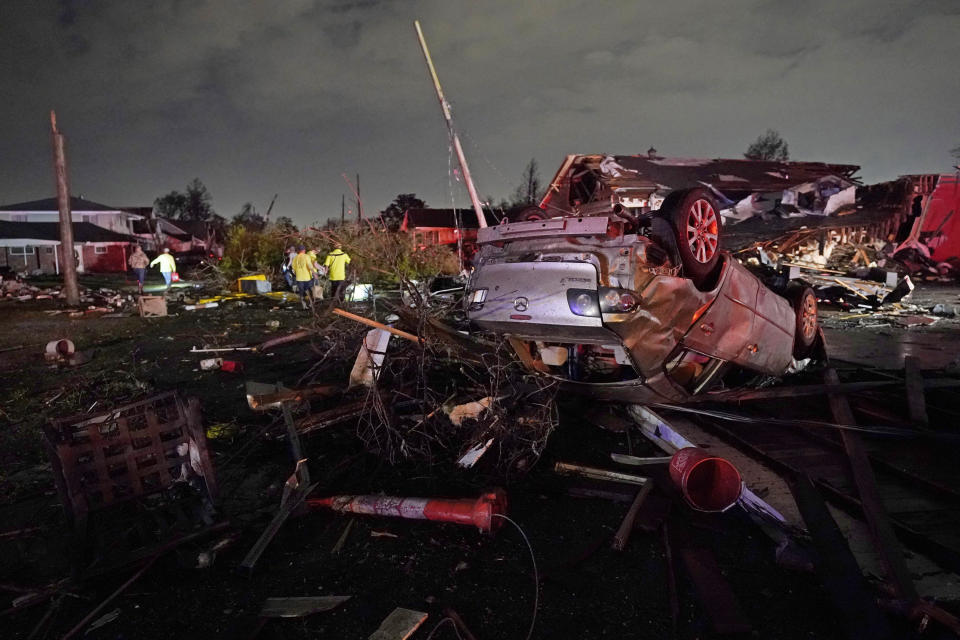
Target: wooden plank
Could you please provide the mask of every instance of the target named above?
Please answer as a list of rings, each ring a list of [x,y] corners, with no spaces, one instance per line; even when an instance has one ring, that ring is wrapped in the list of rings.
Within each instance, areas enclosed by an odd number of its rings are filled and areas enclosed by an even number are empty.
[[[846,383],[839,383],[834,387],[816,384],[808,385],[784,386],[765,389],[742,391],[725,391],[701,394],[688,399],[688,403],[711,402],[736,402],[824,395],[835,388],[837,393],[851,393],[900,385],[903,381],[892,380],[888,381],[870,381]],[[960,387],[960,380],[949,378],[934,378],[922,380],[923,389],[951,388]]]
[[[882,502],[866,451],[858,433],[844,428],[841,432],[841,437],[849,458],[851,468],[859,497],[875,547],[887,572],[887,578],[898,597],[915,602],[918,596],[903,557],[899,543],[894,534],[892,526]],[[856,425],[852,411],[844,396],[837,393],[830,393],[828,398],[835,421],[839,424],[848,425]],[[839,385],[839,379],[835,370],[829,367],[825,372],[824,378],[827,385]]]
[[[809,476],[798,474],[791,478],[789,485],[817,553],[816,569],[825,590],[833,602],[847,638],[864,638],[885,639],[893,637],[889,624],[877,605],[876,600],[841,530],[831,515],[823,498],[817,490]]]
[[[260,612],[260,617],[279,618],[303,617],[315,613],[330,610],[349,600],[352,596],[318,596],[316,597],[279,597],[267,598]]]
[[[653,487],[654,483],[651,479],[638,492],[635,498],[614,537],[612,548],[618,551],[622,551],[625,547],[634,527],[635,520],[640,508]]]
[[[684,548],[680,550],[680,555],[701,601],[711,621],[714,631],[719,634],[751,633],[752,628],[741,612],[739,604],[728,583],[723,576],[712,552],[704,548]]]
[[[923,381],[919,365],[919,359],[914,356],[906,356],[904,360],[908,407],[911,421],[916,427],[925,429],[929,427],[929,421],[926,409]]]
[[[367,640],[406,640],[421,626],[428,617],[427,613],[397,607],[383,621],[375,632]]]

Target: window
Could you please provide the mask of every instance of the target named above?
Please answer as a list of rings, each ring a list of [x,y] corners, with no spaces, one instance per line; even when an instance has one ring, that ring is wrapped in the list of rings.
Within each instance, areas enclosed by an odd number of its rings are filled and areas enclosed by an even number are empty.
[[[30,246],[21,246],[19,247],[9,247],[9,253],[12,255],[20,255],[25,256],[34,254],[34,247]]]
[[[104,246],[95,246],[94,250],[96,255],[97,254],[106,254],[108,251],[108,247]]]

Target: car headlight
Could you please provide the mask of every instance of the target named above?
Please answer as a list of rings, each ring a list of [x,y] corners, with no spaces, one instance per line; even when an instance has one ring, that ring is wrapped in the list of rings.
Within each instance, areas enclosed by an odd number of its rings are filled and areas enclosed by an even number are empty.
[[[469,310],[478,310],[482,308],[487,296],[488,288],[478,288],[471,292],[467,299],[467,303]]]

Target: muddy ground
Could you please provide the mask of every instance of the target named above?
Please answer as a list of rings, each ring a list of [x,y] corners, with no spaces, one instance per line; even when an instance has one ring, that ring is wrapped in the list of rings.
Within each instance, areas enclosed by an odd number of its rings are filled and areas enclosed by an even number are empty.
[[[116,619],[87,634],[88,638],[253,637],[265,597],[349,594],[353,598],[332,612],[265,623],[257,638],[367,638],[395,606],[428,612],[430,617],[413,639],[426,639],[451,606],[479,638],[525,638],[535,612],[535,638],[713,638],[709,617],[676,556],[681,547],[710,548],[753,630],[743,638],[843,638],[836,613],[814,575],[779,567],[774,560],[775,545],[736,509],[723,514],[696,514],[679,502],[662,481],[657,492],[670,507],[667,523],[674,555],[680,617],[672,631],[667,565],[660,532],[635,531],[625,552],[612,551],[610,541],[629,505],[603,499],[570,497],[567,488],[589,486],[585,481],[558,477],[551,469],[558,460],[611,468],[610,452],[659,455],[650,445],[591,425],[585,417],[600,410],[585,399],[560,397],[560,424],[541,459],[528,474],[505,477],[484,464],[465,472],[440,455],[433,463],[389,463],[365,450],[352,423],[313,433],[303,440],[318,495],[348,493],[462,497],[499,485],[509,491],[509,516],[521,526],[533,549],[540,592],[535,591],[534,570],[524,538],[508,524],[493,537],[453,524],[343,516],[317,510],[289,520],[249,576],[237,567],[279,504],[281,486],[293,467],[285,442],[258,436],[266,427],[279,428],[279,416],[250,411],[243,390],[245,379],[296,386],[320,356],[310,341],[289,345],[269,355],[235,354],[244,372],[200,371],[193,346],[255,343],[316,321],[298,306],[255,301],[190,312],[173,305],[166,318],[69,318],[44,314],[57,303],[1,301],[0,320],[0,534],[26,527],[40,527],[27,535],[0,538],[0,611],[26,590],[70,576],[70,532],[52,482],[40,426],[51,417],[96,411],[167,389],[200,398],[220,487],[218,520],[228,520],[239,538],[207,568],[197,568],[198,554],[223,534],[170,551],[103,612],[119,611]],[[3,638],[59,638],[131,575],[131,568],[68,588],[53,600],[0,617]],[[832,317],[826,324],[852,344],[836,357],[853,361],[858,357],[857,335],[877,349],[878,331],[886,331],[894,344],[926,334],[945,351],[958,352],[956,321],[914,329],[863,327]],[[67,336],[83,351],[95,351],[89,364],[74,368],[46,364],[41,355],[44,343]],[[343,383],[352,361],[335,364],[330,382]],[[432,634],[437,639],[457,637],[449,624]],[[345,333],[357,333],[349,321],[337,319]],[[339,553],[332,551],[352,521]],[[280,321],[276,332],[266,327],[270,320]],[[371,310],[358,304],[353,310],[363,315]]]

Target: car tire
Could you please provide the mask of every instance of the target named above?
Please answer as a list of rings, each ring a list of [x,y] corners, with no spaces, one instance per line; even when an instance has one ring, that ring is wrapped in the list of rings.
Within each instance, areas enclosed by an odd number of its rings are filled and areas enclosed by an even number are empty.
[[[683,273],[698,287],[710,278],[719,263],[720,243],[722,224],[720,219],[719,208],[713,196],[706,189],[695,189],[675,194],[665,206],[664,214],[672,226]]]
[[[546,219],[550,217],[545,210],[538,206],[534,205],[530,205],[522,208],[513,213],[508,216],[510,222],[518,222],[542,220]]]
[[[812,288],[800,283],[794,282],[789,284],[785,293],[794,310],[796,325],[793,354],[796,359],[801,359],[810,355],[816,342],[819,331],[819,326],[817,316],[817,300]]]

